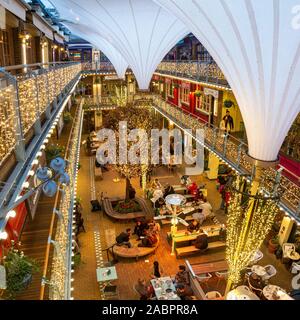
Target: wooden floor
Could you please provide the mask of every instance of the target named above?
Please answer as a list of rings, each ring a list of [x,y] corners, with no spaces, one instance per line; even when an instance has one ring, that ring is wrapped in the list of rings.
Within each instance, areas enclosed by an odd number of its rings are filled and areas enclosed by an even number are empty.
[[[39,300],[41,287],[42,274],[44,265],[46,248],[48,240],[50,224],[54,205],[55,197],[49,198],[42,194],[40,198],[34,220],[28,215],[21,236],[21,250],[23,250],[25,255],[36,260],[40,265],[40,272],[34,275],[31,283],[28,288],[18,295],[17,300]],[[67,125],[63,130],[60,138],[57,140],[54,134],[50,142],[57,143],[65,146],[67,143],[71,127],[71,125]],[[50,254],[49,265],[51,265],[53,251],[52,247]],[[46,284],[45,299],[48,297],[48,287]]]

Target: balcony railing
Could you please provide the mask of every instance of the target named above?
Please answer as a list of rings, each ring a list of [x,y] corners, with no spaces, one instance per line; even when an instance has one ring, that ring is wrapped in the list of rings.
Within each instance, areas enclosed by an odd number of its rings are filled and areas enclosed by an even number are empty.
[[[81,71],[81,65],[77,63],[53,63],[49,64],[36,64],[32,65],[8,67],[4,69],[0,69],[0,119],[1,123],[0,130],[0,165],[22,139],[23,140],[28,131],[36,125],[42,114],[49,116],[59,100],[67,85],[79,75]]]
[[[215,62],[208,63],[197,61],[163,61],[157,66],[156,73],[164,74],[193,80],[210,84],[217,85],[225,87],[230,88],[230,87],[224,75],[221,70]]]
[[[204,129],[205,144],[208,148],[217,154],[221,158],[242,174],[252,174],[252,165],[248,160],[247,155],[248,145],[231,135],[226,134],[217,127],[213,126],[187,111],[165,101],[159,96],[151,94],[147,95],[135,96],[136,103],[143,104],[148,106],[151,105],[163,115],[167,117],[184,130],[187,129],[192,129],[194,137],[196,138],[196,129]],[[284,175],[290,176],[292,172],[286,171],[282,166],[277,169],[264,169],[263,176],[265,191],[270,192],[274,185],[274,181],[279,181],[283,192],[281,204],[282,207],[300,221],[300,182],[299,177],[294,177],[299,183],[298,185],[289,179]]]

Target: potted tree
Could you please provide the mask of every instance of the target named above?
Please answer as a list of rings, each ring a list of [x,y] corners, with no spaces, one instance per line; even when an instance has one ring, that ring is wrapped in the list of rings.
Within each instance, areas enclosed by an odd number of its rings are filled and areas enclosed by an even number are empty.
[[[59,145],[60,144],[51,144],[45,149],[46,159],[48,164],[49,164],[51,160],[56,158],[59,157],[64,157],[65,149],[64,147]]]
[[[20,251],[15,245],[14,241],[12,241],[12,245],[8,250],[6,255],[4,259],[4,266],[6,270],[6,285],[7,287],[5,293],[6,298],[11,299],[15,299],[16,295],[26,288],[30,283],[32,279],[32,274],[39,272],[39,267],[38,263],[34,260],[24,255],[23,251]]]
[[[275,236],[269,240],[268,245],[268,249],[269,253],[276,254],[274,253],[278,250],[279,246],[279,238],[277,234],[276,236]]]

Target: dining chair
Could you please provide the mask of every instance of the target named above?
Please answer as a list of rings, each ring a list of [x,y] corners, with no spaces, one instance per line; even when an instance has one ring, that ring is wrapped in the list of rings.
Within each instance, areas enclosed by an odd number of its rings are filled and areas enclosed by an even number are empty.
[[[259,250],[255,250],[257,251],[253,254],[253,257],[256,256],[255,259],[251,260],[248,266],[250,266],[250,267],[257,264],[259,260],[260,261],[263,257],[263,253]]]
[[[226,281],[228,277],[228,271],[224,271],[220,272],[215,272],[215,274],[218,279],[217,284],[217,288],[219,288],[219,285],[221,281]]]
[[[213,276],[209,273],[206,273],[198,275],[195,276],[198,280],[200,283],[201,284],[207,285],[206,286],[208,290],[208,282],[212,277]]]
[[[292,274],[296,274],[296,273],[300,272],[300,262],[293,262],[291,268],[291,272]]]
[[[217,299],[222,297],[221,293],[217,291],[209,291],[211,292],[207,292],[205,295],[205,296],[208,300],[212,300]]]
[[[276,268],[272,265],[267,265],[264,267],[266,272],[266,275],[263,276],[263,280],[268,280],[277,274],[277,272]]]

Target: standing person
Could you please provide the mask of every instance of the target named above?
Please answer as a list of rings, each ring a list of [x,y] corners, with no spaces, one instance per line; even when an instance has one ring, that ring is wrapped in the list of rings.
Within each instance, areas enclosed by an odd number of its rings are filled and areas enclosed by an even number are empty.
[[[128,247],[129,248],[131,248],[130,238],[131,234],[131,229],[129,228],[125,230],[127,231],[125,232],[123,232],[116,237],[116,241],[117,245],[120,245],[118,246],[124,245]]]
[[[230,114],[230,111],[228,110],[227,109],[226,114],[223,118],[223,119],[225,123],[225,132],[228,132],[230,135],[230,133],[234,128],[234,123],[233,119]]]
[[[160,267],[158,261],[154,261],[153,264],[153,272],[151,276],[153,279],[162,277],[163,273],[163,271]]]

